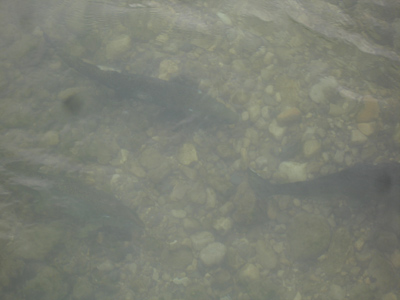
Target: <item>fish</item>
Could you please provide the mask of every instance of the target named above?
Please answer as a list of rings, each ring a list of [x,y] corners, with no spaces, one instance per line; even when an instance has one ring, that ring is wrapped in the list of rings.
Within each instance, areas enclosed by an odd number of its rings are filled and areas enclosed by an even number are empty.
[[[381,201],[385,201],[391,204],[400,205],[400,162],[387,162],[377,164],[360,163],[335,173],[322,176],[311,180],[285,183],[279,184],[274,184],[269,181],[264,179],[252,170],[248,170],[248,178],[249,184],[259,198],[266,198],[276,195],[289,195],[300,198],[315,197],[321,197],[332,195],[342,195],[354,199],[362,201],[376,200]]]
[[[47,34],[43,33],[45,41],[51,46],[66,65],[88,78],[101,84],[115,91],[119,97],[157,105],[180,115],[190,116],[194,115],[196,118],[230,124],[236,123],[238,119],[238,114],[208,94],[200,91],[196,85],[186,83],[182,80],[164,80],[144,75],[117,71],[109,68],[100,67],[94,64],[88,63],[77,57],[70,55],[52,40]]]

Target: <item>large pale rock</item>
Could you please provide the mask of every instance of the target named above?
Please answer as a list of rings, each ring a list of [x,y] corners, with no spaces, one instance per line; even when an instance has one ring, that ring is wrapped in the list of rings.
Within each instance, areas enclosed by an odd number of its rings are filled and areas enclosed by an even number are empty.
[[[227,251],[227,247],[223,244],[218,242],[216,242],[208,245],[208,246],[201,250],[200,254],[200,258],[203,263],[208,266],[216,265],[220,264],[223,260]]]
[[[300,163],[289,161],[283,161],[279,166],[279,171],[282,176],[288,178],[289,182],[303,181],[307,180],[306,163]]]

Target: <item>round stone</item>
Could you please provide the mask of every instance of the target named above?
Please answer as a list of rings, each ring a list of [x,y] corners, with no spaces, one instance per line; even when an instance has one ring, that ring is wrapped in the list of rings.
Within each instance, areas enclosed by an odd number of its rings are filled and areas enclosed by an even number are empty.
[[[223,244],[218,242],[216,242],[208,245],[208,246],[201,250],[200,254],[200,258],[203,263],[208,266],[216,265],[220,264],[223,260],[227,251],[227,247]]]
[[[195,146],[192,144],[187,143],[182,146],[178,155],[178,160],[181,164],[185,165],[189,165],[192,163],[197,161],[198,160],[197,153]]]
[[[318,140],[312,139],[306,141],[303,146],[303,152],[304,156],[308,158],[311,157],[320,151],[321,147],[321,145]]]

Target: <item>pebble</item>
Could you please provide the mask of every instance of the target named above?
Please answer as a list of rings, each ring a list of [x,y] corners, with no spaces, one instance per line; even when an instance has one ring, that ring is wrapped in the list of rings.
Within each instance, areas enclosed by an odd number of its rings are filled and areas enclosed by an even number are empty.
[[[379,105],[377,100],[371,96],[368,95],[362,98],[364,103],[363,107],[359,113],[357,115],[357,123],[363,123],[370,122],[375,119],[379,117],[380,110]]]
[[[307,140],[303,145],[303,153],[306,158],[310,158],[311,157],[320,151],[321,147],[321,146],[320,142],[315,139],[310,139],[312,140]]]
[[[301,294],[298,292],[297,292],[293,300],[301,300],[302,298]]]
[[[177,74],[179,70],[179,68],[176,62],[172,61],[173,60],[166,59],[161,62],[159,68],[159,75],[158,77],[163,80],[169,80]]]
[[[274,56],[274,54],[270,52],[267,52],[265,55],[263,60],[266,65],[268,65],[272,63]]]
[[[273,95],[274,93],[274,87],[272,85],[268,85],[265,89],[265,93],[269,95]]]
[[[198,161],[198,158],[196,149],[194,145],[189,143],[185,143],[181,148],[178,154],[178,161],[182,164],[187,166],[194,162]]]
[[[261,113],[261,109],[259,105],[257,104],[254,105],[249,107],[248,111],[250,120],[253,122],[256,122],[258,119]]]
[[[329,99],[329,95],[333,93],[331,92],[337,89],[338,84],[335,78],[331,76],[328,77],[324,78],[323,78],[316,84],[312,86],[309,95],[312,100],[317,103],[321,103],[325,102]]]
[[[357,127],[361,133],[362,133],[366,136],[368,136],[372,135],[375,131],[376,127],[376,123],[375,122],[371,122],[369,123],[359,123],[358,122]]]
[[[108,272],[114,269],[114,267],[111,261],[109,260],[105,260],[105,261],[98,265],[97,268],[100,271],[104,272]]]
[[[329,106],[329,115],[336,117],[339,116],[343,115],[344,111],[344,110],[341,106],[334,104],[331,103]]]
[[[366,136],[360,131],[356,129],[355,129],[351,131],[351,142],[354,144],[362,144],[366,142],[367,140],[367,136]]]
[[[365,243],[365,239],[362,237],[360,237],[354,244],[354,246],[357,251],[361,251]]]
[[[269,108],[268,106],[264,106],[263,108],[262,106],[261,113],[262,117],[267,120],[268,119],[270,118]]]
[[[177,285],[181,285],[185,286],[185,287],[189,285],[190,281],[191,280],[187,277],[179,278],[177,277],[173,279],[173,283]]]
[[[221,12],[218,12],[217,15],[220,19],[225,25],[232,26],[232,22],[230,18],[225,14]]]
[[[340,285],[332,284],[330,287],[329,292],[329,296],[334,300],[340,300],[345,298],[346,294],[346,292]]]
[[[44,134],[43,139],[44,143],[49,146],[54,146],[58,144],[59,142],[59,136],[57,132],[55,131],[48,131]]]
[[[200,254],[200,258],[203,263],[208,266],[216,265],[220,264],[223,260],[227,251],[227,247],[223,244],[218,242],[215,242],[210,244],[201,250]]]
[[[202,249],[206,246],[211,243],[215,241],[213,234],[210,232],[204,231],[199,233],[198,233],[191,236],[192,245],[193,249],[198,250],[198,251]]]
[[[213,226],[214,228],[219,234],[224,235],[230,231],[232,227],[233,223],[231,219],[226,217],[223,217],[216,220]]]
[[[171,213],[173,217],[177,218],[182,219],[186,217],[186,212],[183,210],[171,210]]]
[[[283,136],[287,128],[279,126],[276,120],[273,120],[269,126],[268,128],[269,132],[273,135],[275,139],[279,140],[282,139]]]
[[[294,108],[289,108],[280,113],[277,117],[277,121],[279,125],[287,125],[300,120],[301,118],[301,112],[298,108],[292,107]]]
[[[303,181],[307,180],[306,163],[302,163],[287,161],[283,161],[279,166],[279,170],[281,174],[287,178],[290,182]]]
[[[116,59],[129,49],[131,41],[130,37],[127,35],[121,35],[107,44],[106,51],[106,55],[107,59]]]
[[[245,265],[240,272],[239,275],[240,280],[245,283],[249,283],[257,281],[260,279],[260,273],[258,269],[254,264],[249,263]]]

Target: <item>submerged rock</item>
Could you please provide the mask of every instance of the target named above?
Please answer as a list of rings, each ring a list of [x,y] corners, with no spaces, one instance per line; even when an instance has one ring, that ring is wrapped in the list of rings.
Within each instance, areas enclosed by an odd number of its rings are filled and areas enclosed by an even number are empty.
[[[299,261],[312,259],[316,259],[328,249],[331,237],[331,230],[329,225],[325,219],[319,216],[311,214],[300,214],[294,218],[293,222],[288,227],[287,234],[290,251],[290,255],[294,261]]]
[[[223,260],[227,251],[227,247],[224,244],[217,242],[210,244],[206,247],[201,250],[200,254],[200,258],[202,262],[208,266],[216,265],[220,264]]]

